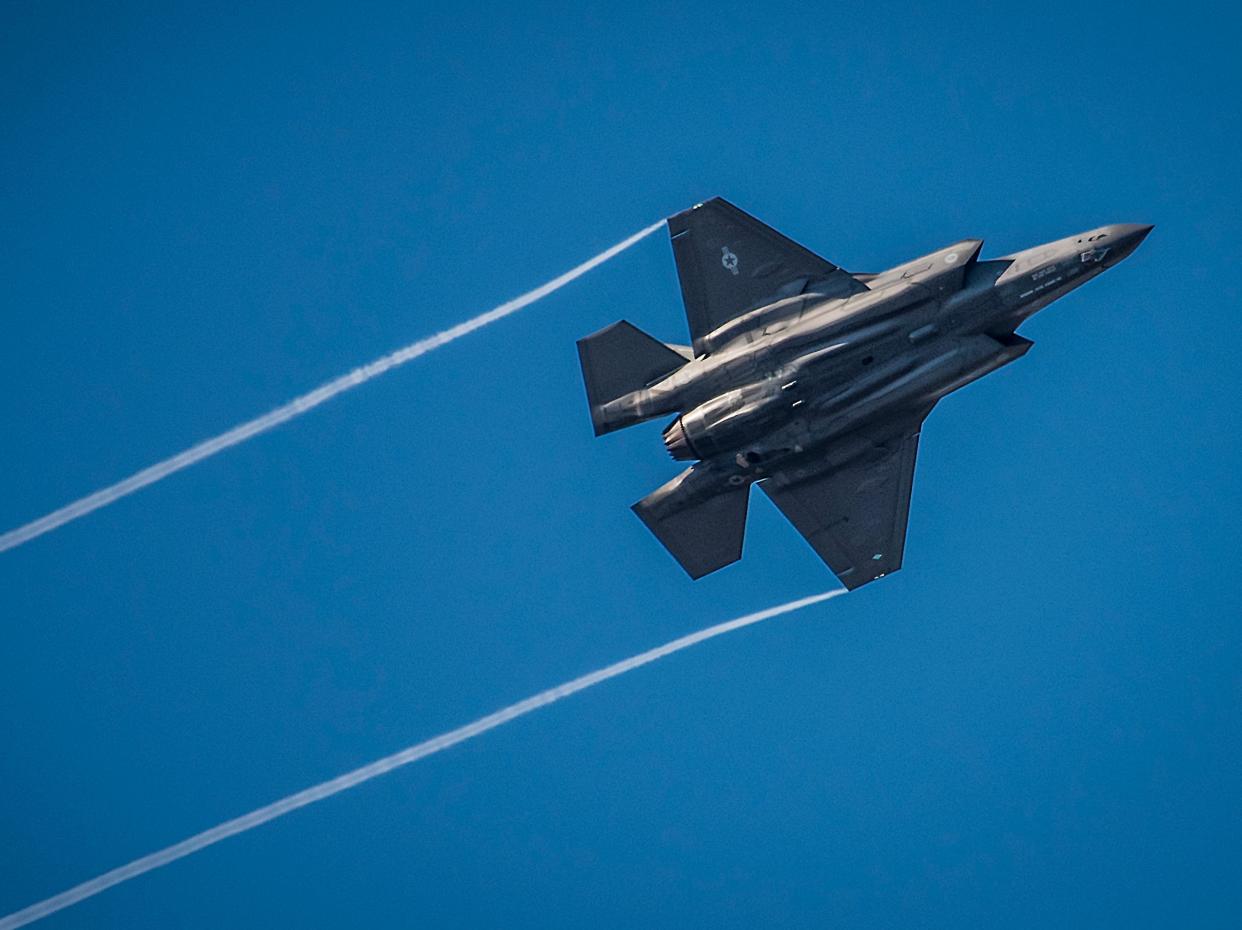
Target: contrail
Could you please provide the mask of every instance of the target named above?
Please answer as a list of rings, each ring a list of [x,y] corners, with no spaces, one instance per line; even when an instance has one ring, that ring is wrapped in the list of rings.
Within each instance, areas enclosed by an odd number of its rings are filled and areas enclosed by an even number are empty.
[[[0,919],[0,930],[13,930],[80,902],[114,886],[189,855],[229,837],[254,828],[294,810],[322,800],[472,738],[568,696],[715,637],[845,594],[845,589],[837,589],[762,610],[700,630],[549,689],[479,719],[337,777],[291,795],[105,873],[61,893]]]
[[[663,226],[663,220],[636,233],[548,282],[490,310],[451,328],[415,342],[324,384],[267,413],[246,422],[33,521],[0,535],[0,552],[12,549],[133,493],[168,476],[299,416],[344,392],[509,315],[545,297],[619,254]]]

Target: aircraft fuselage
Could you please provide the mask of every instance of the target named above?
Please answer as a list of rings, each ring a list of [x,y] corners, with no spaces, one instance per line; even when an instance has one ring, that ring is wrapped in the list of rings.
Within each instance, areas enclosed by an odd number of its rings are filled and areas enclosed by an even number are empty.
[[[1151,227],[1129,225],[1104,227],[1036,247],[999,260],[977,261],[981,240],[966,240],[870,278],[867,291],[844,297],[826,297],[813,291],[780,300],[732,321],[707,337],[712,353],[695,359],[658,383],[613,402],[618,413],[624,410],[640,418],[684,411],[665,431],[665,443],[674,459],[700,462],[707,493],[720,482],[736,485],[762,479],[775,468],[787,469],[799,456],[844,465],[869,445],[844,443],[836,452],[825,448],[855,430],[901,410],[925,406],[1024,355],[1032,343],[1014,332],[1030,315],[1109,268],[1135,248]]]
[[[632,507],[694,578],[740,558],[749,486],[758,483],[849,588],[900,568],[916,450],[922,422],[940,398],[1023,356],[1033,344],[1016,332],[1026,318],[1130,255],[1152,227],[1137,225],[1109,225],[993,260],[979,260],[982,240],[964,240],[878,274],[849,274],[718,198],[670,218],[669,226],[694,348],[661,344],[623,320],[578,342],[596,435],[673,413],[662,435],[671,457],[694,464]]]

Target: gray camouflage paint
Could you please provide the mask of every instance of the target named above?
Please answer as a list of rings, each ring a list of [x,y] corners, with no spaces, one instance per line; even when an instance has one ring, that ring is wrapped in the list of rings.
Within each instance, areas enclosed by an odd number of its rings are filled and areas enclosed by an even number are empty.
[[[660,344],[623,322],[578,342],[597,436],[662,415],[677,414],[663,433],[672,458],[695,463],[633,508],[694,578],[740,558],[748,487],[758,481],[850,589],[900,568],[917,436],[922,421],[940,398],[1024,355],[1032,343],[1015,332],[1026,318],[1129,256],[1153,227],[1129,224],[1105,226],[993,260],[979,260],[983,240],[966,239],[879,274],[848,275],[718,198],[669,219],[695,348]]]

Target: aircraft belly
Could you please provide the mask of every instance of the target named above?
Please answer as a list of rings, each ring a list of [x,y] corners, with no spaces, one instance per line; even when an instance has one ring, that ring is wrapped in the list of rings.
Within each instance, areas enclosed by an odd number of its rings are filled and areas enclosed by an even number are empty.
[[[939,399],[1024,355],[1032,344],[1015,330],[1032,313],[1127,257],[1152,229],[1149,225],[1123,224],[1098,228],[997,259],[980,261],[981,239],[967,239],[879,273],[849,273],[717,197],[669,218],[668,227],[694,349],[661,343],[622,321],[578,343],[597,435],[664,413],[677,414],[662,432],[667,452],[690,467],[634,505],[634,511],[692,577],[699,578],[740,558],[751,483],[759,485],[849,589],[900,569],[921,423]]]
[[[854,455],[847,437],[893,419],[905,419],[911,410],[924,408],[942,397],[1025,354],[1032,343],[1020,337],[1009,337],[1003,342],[983,335],[932,344],[914,360],[901,359],[872,371],[867,378],[849,383],[839,369],[819,376],[800,372],[797,377],[778,385],[779,378],[769,384],[763,401],[735,399],[731,408],[710,421],[690,415],[674,422],[686,424],[696,458],[719,458],[726,467],[758,479],[803,454],[846,462]]]

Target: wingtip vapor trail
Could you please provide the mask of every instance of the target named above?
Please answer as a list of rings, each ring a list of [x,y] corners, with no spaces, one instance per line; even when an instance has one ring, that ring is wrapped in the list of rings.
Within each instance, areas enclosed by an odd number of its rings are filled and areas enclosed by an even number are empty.
[[[94,896],[114,886],[171,863],[232,836],[245,832],[283,815],[336,794],[465,741],[578,692],[705,641],[845,594],[846,589],[834,589],[732,619],[681,637],[546,690],[479,719],[233,819],[105,873],[0,919],[0,930],[15,930]]]
[[[639,231],[557,277],[513,299],[453,327],[420,340],[357,368],[302,395],[285,404],[144,469],[116,483],[101,489],[21,526],[0,535],[0,552],[12,549],[93,512],[177,472],[308,412],[323,403],[388,371],[514,313],[561,288],[624,251],[662,227],[666,221],[662,220]]]

